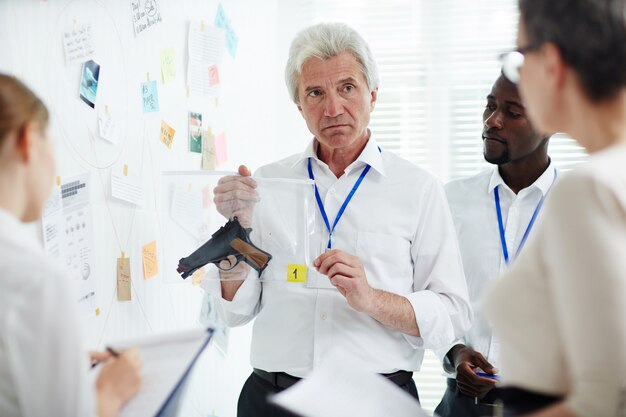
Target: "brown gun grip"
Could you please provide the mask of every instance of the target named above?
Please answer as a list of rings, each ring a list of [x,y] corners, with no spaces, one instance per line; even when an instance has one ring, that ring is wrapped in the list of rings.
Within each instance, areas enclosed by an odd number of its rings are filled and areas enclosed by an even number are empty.
[[[269,261],[269,257],[264,253],[259,250],[255,247],[247,243],[239,238],[237,238],[230,242],[231,247],[256,265],[260,269],[265,267]]]

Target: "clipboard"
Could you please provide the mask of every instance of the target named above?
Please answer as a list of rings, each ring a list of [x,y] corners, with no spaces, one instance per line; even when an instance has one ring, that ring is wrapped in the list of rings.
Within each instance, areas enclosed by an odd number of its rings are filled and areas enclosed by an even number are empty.
[[[184,398],[191,370],[210,341],[214,331],[212,327],[150,336],[110,344],[113,348],[121,350],[135,346],[139,349],[142,362],[142,387],[139,392],[124,405],[120,411],[119,417],[173,417],[177,415]]]

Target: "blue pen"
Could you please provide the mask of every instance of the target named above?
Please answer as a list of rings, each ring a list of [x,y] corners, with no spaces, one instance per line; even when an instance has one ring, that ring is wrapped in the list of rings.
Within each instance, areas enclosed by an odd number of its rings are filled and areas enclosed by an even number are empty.
[[[482,377],[488,378],[496,380],[499,380],[499,376],[494,374],[490,374],[483,372],[476,372],[476,375]]]

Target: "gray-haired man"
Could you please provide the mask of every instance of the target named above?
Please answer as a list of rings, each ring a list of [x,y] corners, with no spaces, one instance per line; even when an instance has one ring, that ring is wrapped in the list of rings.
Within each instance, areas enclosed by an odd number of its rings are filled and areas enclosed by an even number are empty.
[[[378,94],[378,74],[370,49],[359,34],[343,24],[320,24],[304,29],[293,41],[286,70],[286,79],[291,96],[314,137],[303,152],[259,169],[257,177],[310,178],[315,179],[318,228],[310,243],[315,278],[304,284],[287,282],[284,277],[270,277],[272,284],[262,284],[244,264],[229,273],[229,279],[239,275],[240,281],[224,281],[209,288],[225,321],[230,325],[241,325],[255,318],[251,358],[254,371],[244,386],[239,401],[238,416],[280,416],[266,401],[268,394],[281,391],[306,376],[335,348],[349,351],[361,360],[366,369],[384,375],[417,398],[412,372],[419,370],[425,348],[436,348],[451,342],[469,327],[471,314],[459,251],[450,214],[441,185],[428,173],[378,146],[368,127]],[[250,214],[233,208],[233,199],[256,200],[255,183],[246,167],[241,166],[240,177],[224,177],[215,191],[215,203],[225,217],[250,218]]]

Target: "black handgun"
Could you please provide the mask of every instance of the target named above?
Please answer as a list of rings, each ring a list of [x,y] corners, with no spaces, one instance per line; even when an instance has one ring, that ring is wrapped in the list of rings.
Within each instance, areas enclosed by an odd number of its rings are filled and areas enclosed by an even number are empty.
[[[213,263],[220,269],[224,271],[232,270],[242,260],[259,272],[259,277],[267,266],[272,257],[272,255],[262,250],[253,244],[250,239],[251,228],[243,228],[235,216],[211,236],[212,237],[199,248],[186,258],[180,258],[177,271],[184,279],[193,274],[196,270],[209,263]],[[220,261],[227,261],[230,265],[226,268],[220,267]],[[229,254],[235,256],[236,260],[232,264],[228,258]]]

